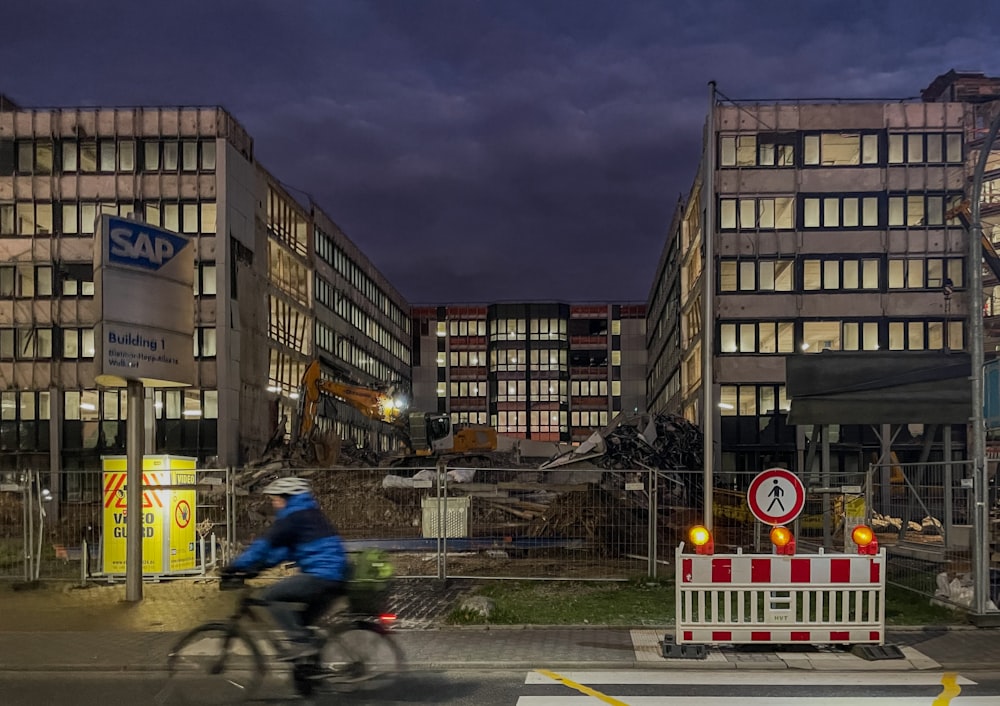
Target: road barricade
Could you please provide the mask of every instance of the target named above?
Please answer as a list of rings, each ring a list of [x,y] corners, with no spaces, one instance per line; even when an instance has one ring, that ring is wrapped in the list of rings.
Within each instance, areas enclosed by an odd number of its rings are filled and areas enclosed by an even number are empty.
[[[885,550],[870,555],[828,554],[803,555],[727,554],[686,554],[682,542],[676,550],[676,644],[782,644],[799,643],[822,644],[885,644]]]

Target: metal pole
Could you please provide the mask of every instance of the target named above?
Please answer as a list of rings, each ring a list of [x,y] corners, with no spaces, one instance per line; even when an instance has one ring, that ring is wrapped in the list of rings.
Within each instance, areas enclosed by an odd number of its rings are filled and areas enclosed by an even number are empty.
[[[716,85],[714,81],[709,81],[709,108],[705,138],[703,169],[704,220],[702,230],[704,259],[703,263],[702,372],[703,395],[702,404],[703,448],[703,524],[708,530],[713,530],[713,485],[715,405],[714,401],[713,362],[714,332],[714,275],[715,196],[714,189],[715,157],[715,121]]]
[[[647,571],[649,577],[656,578],[657,572],[658,540],[657,542],[658,519],[658,470],[653,470],[646,471],[649,479],[648,488],[649,513],[648,518],[648,558]]]
[[[144,596],[142,583],[143,569],[142,541],[143,537],[143,497],[142,476],[144,449],[144,420],[143,383],[137,380],[127,380],[127,469],[126,482],[127,486],[126,511],[126,602],[140,602]]]
[[[989,593],[989,518],[987,465],[985,461],[985,433],[983,415],[984,394],[983,387],[984,344],[983,323],[982,250],[981,246],[982,226],[980,218],[982,184],[987,161],[1000,126],[1000,110],[997,110],[981,148],[974,172],[970,198],[969,277],[969,318],[972,385],[972,415],[971,420],[973,473],[975,508],[973,515],[973,566],[974,586],[972,611],[974,615],[986,614]]]
[[[30,582],[32,573],[31,566],[31,559],[33,543],[31,536],[31,507],[30,488],[31,478],[29,472],[25,472],[22,478],[22,509],[23,531],[24,575],[25,583]]]

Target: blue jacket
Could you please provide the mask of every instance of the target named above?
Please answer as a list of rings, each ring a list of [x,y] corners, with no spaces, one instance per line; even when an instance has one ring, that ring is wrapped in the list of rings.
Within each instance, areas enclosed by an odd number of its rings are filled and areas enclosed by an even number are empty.
[[[274,523],[263,536],[253,542],[232,564],[233,568],[240,571],[256,572],[286,562],[294,562],[303,573],[334,581],[348,580],[348,564],[344,547],[334,527],[322,512],[313,496],[306,493],[289,497],[286,506],[278,512]]]

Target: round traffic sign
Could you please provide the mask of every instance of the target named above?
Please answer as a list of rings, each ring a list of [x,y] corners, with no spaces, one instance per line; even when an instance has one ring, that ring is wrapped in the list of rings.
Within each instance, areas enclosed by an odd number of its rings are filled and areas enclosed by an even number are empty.
[[[747,492],[747,502],[750,510],[759,521],[771,525],[782,525],[792,521],[801,513],[805,502],[805,489],[799,478],[789,470],[781,468],[771,468],[760,473],[751,482]]]
[[[180,500],[175,507],[174,516],[176,525],[181,529],[183,529],[187,527],[191,520],[191,509],[189,503],[185,500]]]

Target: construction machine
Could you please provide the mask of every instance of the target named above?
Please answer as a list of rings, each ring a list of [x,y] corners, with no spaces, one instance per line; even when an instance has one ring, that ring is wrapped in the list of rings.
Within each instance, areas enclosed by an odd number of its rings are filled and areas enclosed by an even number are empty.
[[[291,447],[293,452],[307,463],[312,462],[325,466],[337,463],[341,456],[340,438],[333,432],[320,432],[316,424],[320,404],[323,394],[338,399],[352,406],[368,418],[388,425],[386,431],[405,443],[407,449],[395,457],[395,461],[412,457],[432,457],[455,454],[472,454],[494,451],[497,447],[497,435],[494,429],[487,427],[466,427],[456,430],[448,415],[407,411],[407,401],[392,386],[381,388],[356,384],[324,378],[319,361],[315,360],[307,368],[301,380],[298,417],[292,431]]]
[[[991,240],[986,234],[981,233],[981,249],[983,259],[996,280],[1000,282],[1000,258]],[[959,202],[947,210],[944,215],[945,222],[956,217],[967,231],[971,229],[971,210],[970,203],[967,199]]]

